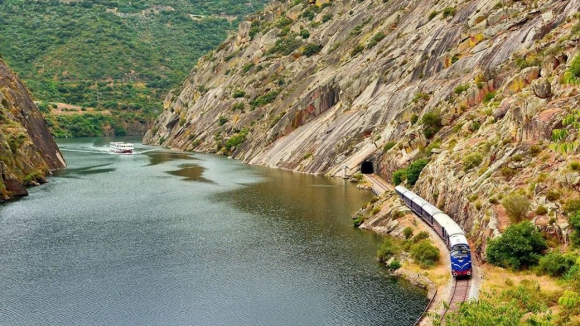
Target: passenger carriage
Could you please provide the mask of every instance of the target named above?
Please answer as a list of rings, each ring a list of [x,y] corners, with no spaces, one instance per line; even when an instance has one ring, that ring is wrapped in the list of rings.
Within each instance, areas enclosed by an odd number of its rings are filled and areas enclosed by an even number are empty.
[[[413,212],[433,228],[445,242],[450,252],[451,272],[454,277],[463,276],[471,277],[472,271],[471,255],[467,240],[463,231],[456,222],[452,220],[449,216],[416,194],[400,185],[395,188],[396,193],[401,197],[406,205],[410,207]]]

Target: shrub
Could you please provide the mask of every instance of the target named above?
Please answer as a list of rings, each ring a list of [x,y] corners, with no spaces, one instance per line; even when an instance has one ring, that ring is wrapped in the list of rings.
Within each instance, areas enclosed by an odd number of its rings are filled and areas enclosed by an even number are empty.
[[[431,20],[439,14],[439,12],[435,10],[431,12],[430,13],[428,17],[429,20]]]
[[[438,112],[429,112],[431,113],[427,113],[422,117],[421,122],[423,125],[423,130],[425,137],[429,139],[433,137],[442,127],[442,123],[440,115]]]
[[[306,29],[301,29],[299,33],[300,36],[304,39],[308,39],[310,35],[309,31]]]
[[[420,174],[423,169],[429,162],[427,159],[421,159],[414,161],[407,169],[406,175],[407,179],[407,182],[411,185],[415,185],[418,179]]]
[[[245,104],[243,102],[240,102],[233,104],[231,108],[232,112],[233,111],[237,110],[244,111],[245,107]]]
[[[276,99],[279,94],[279,91],[275,90],[267,93],[256,98],[251,102],[251,106],[255,108],[255,107],[259,107],[263,106],[272,102]]]
[[[242,68],[242,73],[244,73],[244,74],[248,72],[251,68],[255,66],[256,65],[252,62],[245,64]]]
[[[388,237],[383,240],[383,242],[377,252],[377,255],[378,259],[382,262],[386,262],[392,257],[398,254],[401,250],[401,248],[399,244],[393,239],[389,237]]]
[[[426,268],[430,267],[436,264],[440,259],[440,252],[438,248],[434,246],[426,240],[422,240],[412,246],[411,247],[410,252],[411,256],[421,267]]]
[[[501,173],[504,178],[509,181],[516,173],[516,170],[507,166],[505,166],[500,169]]]
[[[580,169],[580,162],[576,161],[574,161],[569,164],[570,169],[574,171],[579,171]]]
[[[580,199],[576,198],[572,198],[567,201],[564,206],[564,211],[568,213],[573,213],[580,210]]]
[[[406,179],[407,169],[399,169],[393,173],[393,183],[395,186],[400,184]]]
[[[548,200],[553,201],[558,200],[560,197],[561,196],[559,191],[555,189],[552,189],[547,192],[546,197]]]
[[[410,118],[410,121],[413,126],[418,120],[418,115],[416,114],[412,114]]]
[[[381,211],[381,207],[377,207],[379,206],[375,207],[374,207],[371,212],[372,215],[375,215]]]
[[[494,99],[496,94],[496,92],[490,92],[485,94],[483,99],[483,103],[487,103]]]
[[[413,233],[413,228],[411,227],[407,227],[403,230],[403,234],[405,238],[406,240],[407,238],[407,240],[412,237]]]
[[[393,260],[389,265],[388,268],[393,271],[399,269],[401,267],[401,263],[397,260]]]
[[[233,136],[226,142],[225,147],[228,151],[240,144],[244,142],[245,142],[247,134],[249,133],[249,129],[245,128],[237,134]]]
[[[386,143],[383,147],[383,152],[386,152],[395,146],[397,143],[393,141],[390,141]]]
[[[524,219],[530,207],[530,203],[527,197],[523,195],[515,194],[511,194],[505,198],[500,202],[505,209],[507,214],[512,222],[519,222]]]
[[[574,230],[570,236],[570,238],[572,242],[575,246],[580,246],[580,211],[577,211],[569,217],[569,221]]]
[[[373,36],[367,45],[367,49],[369,49],[373,47],[379,42],[386,36],[382,31],[379,31]]]
[[[482,163],[483,159],[482,155],[480,153],[476,152],[477,153],[472,153],[467,155],[462,159],[463,165],[463,171],[467,171],[478,166]]]
[[[416,243],[422,240],[430,238],[428,232],[424,231],[422,231],[420,232],[414,236],[411,240],[414,243]]]
[[[322,48],[321,44],[307,43],[304,47],[302,52],[305,56],[309,57],[318,53],[319,53]]]
[[[333,16],[331,13],[326,13],[328,14],[323,15],[322,19],[322,23],[324,23],[331,20]]]
[[[537,206],[536,213],[538,215],[543,215],[547,214],[548,211],[546,207],[542,205],[538,207]]]
[[[353,57],[360,53],[364,50],[364,46],[361,44],[357,44],[351,51],[350,55]]]
[[[460,85],[456,87],[455,86],[454,92],[456,95],[460,95],[461,94],[469,89],[469,85]]]
[[[354,227],[358,227],[365,221],[366,217],[364,215],[360,214],[358,214],[353,220],[353,225]]]
[[[223,116],[219,116],[218,121],[218,125],[221,126],[228,122],[228,121],[227,117]]]
[[[570,66],[568,69],[569,72],[576,78],[580,78],[580,55],[576,55],[572,61]]]
[[[490,263],[502,267],[509,267],[517,270],[536,265],[540,259],[540,255],[547,247],[546,241],[541,234],[531,222],[524,221],[517,224],[511,225],[506,229],[502,236],[489,241],[486,252],[487,258]]]
[[[563,275],[569,271],[571,267],[575,264],[576,257],[569,255],[565,255],[558,253],[550,253],[540,258],[538,267],[537,271],[541,274],[547,274],[554,277]]]
[[[454,7],[445,7],[442,13],[443,19],[445,19],[449,17],[453,17],[456,13],[456,8]]]
[[[243,90],[238,90],[240,89],[236,90],[235,90],[232,96],[234,97],[232,98],[241,98],[245,96],[246,94],[247,93]]]

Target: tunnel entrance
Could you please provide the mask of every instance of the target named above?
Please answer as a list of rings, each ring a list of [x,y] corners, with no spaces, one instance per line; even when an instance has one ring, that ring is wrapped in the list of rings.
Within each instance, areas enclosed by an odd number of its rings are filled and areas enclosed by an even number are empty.
[[[360,170],[362,174],[372,174],[375,172],[374,169],[374,165],[372,161],[365,160],[361,165]]]

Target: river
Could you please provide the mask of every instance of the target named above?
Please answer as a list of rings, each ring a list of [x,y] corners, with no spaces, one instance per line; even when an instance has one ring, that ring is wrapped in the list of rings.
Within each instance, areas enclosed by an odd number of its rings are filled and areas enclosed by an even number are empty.
[[[380,236],[352,227],[350,215],[373,196],[343,180],[246,165],[234,160],[208,154],[177,152],[141,144],[138,138],[119,138],[135,143],[135,155],[110,154],[106,137],[58,140],[69,167],[56,172],[45,185],[29,188],[30,196],[0,205],[0,325],[344,325],[412,325],[427,303],[425,293],[406,283],[389,278],[385,269],[374,259]]]

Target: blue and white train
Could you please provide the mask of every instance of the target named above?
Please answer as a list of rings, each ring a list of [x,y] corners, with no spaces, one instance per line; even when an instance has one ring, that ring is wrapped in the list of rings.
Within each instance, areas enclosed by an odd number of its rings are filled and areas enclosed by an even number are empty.
[[[450,250],[451,272],[454,277],[464,276],[469,277],[472,275],[472,263],[470,249],[465,234],[458,224],[447,215],[437,208],[416,194],[402,186],[395,186],[395,192],[399,195],[406,205],[410,207],[413,212],[433,228],[445,242]]]

